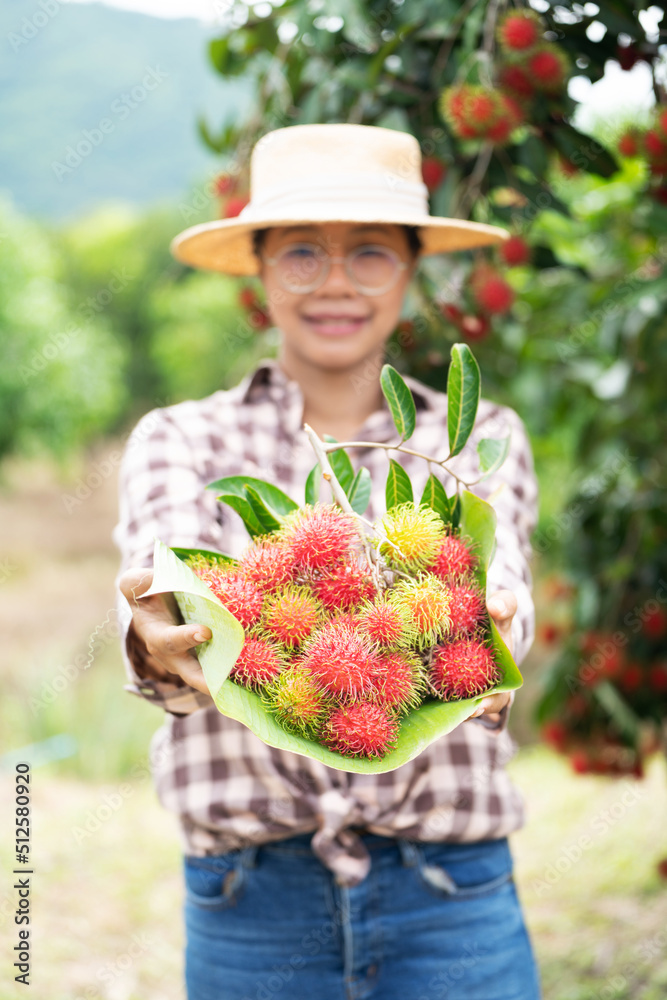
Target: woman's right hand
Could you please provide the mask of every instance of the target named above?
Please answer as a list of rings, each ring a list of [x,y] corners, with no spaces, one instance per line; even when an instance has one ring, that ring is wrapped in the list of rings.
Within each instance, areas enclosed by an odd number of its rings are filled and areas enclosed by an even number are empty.
[[[128,568],[119,579],[119,588],[128,601],[132,611],[131,636],[128,640],[128,647],[133,642],[141,646],[142,664],[139,675],[148,678],[178,683],[178,677],[187,684],[205,694],[211,694],[194,651],[196,646],[211,638],[211,630],[205,626],[194,624],[177,625],[177,605],[172,594],[157,594],[142,598],[142,594],[150,588],[153,578],[153,570],[144,568]]]

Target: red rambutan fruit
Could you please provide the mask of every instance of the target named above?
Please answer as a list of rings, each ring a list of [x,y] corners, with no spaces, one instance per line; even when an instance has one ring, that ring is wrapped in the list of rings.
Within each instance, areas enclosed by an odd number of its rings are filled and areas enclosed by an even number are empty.
[[[458,536],[451,534],[446,534],[443,539],[434,559],[428,566],[428,571],[445,581],[453,583],[470,574],[475,568],[477,564],[476,557],[467,543]]]
[[[570,65],[566,55],[556,44],[546,43],[526,59],[526,71],[535,84],[536,88],[548,94],[553,94],[562,90],[570,71]]]
[[[359,702],[352,705],[339,708],[334,711],[326,722],[323,733],[325,742],[331,749],[347,756],[381,757],[395,745],[399,730],[398,722],[378,705],[367,702]]]
[[[489,334],[491,330],[491,323],[487,317],[469,314],[461,317],[460,326],[461,331],[468,341],[480,341],[486,338]]]
[[[286,663],[286,658],[280,646],[265,639],[252,636],[247,636],[240,654],[229,675],[232,680],[249,688],[256,689],[277,678]]]
[[[288,648],[298,647],[322,621],[323,609],[320,603],[309,590],[293,585],[288,585],[284,590],[267,598],[262,620],[262,628],[269,636]]]
[[[541,41],[543,28],[540,20],[535,12],[528,10],[516,10],[508,13],[499,23],[497,33],[499,44],[509,51],[521,53],[535,46]]]
[[[253,544],[248,548],[239,563],[239,570],[245,578],[250,580],[263,590],[267,592],[274,592],[295,580],[297,571],[295,558],[293,553],[287,545],[271,536],[263,536],[254,540]]]
[[[564,724],[558,720],[551,720],[544,723],[541,729],[541,734],[544,741],[560,752],[563,752],[566,746],[568,737],[568,731]]]
[[[661,608],[655,608],[648,611],[643,618],[643,626],[642,630],[645,636],[652,639],[659,639],[667,634],[667,613]]]
[[[430,573],[417,579],[408,580],[402,579],[388,592],[388,600],[409,613],[412,624],[416,632],[415,644],[418,649],[426,648],[448,634],[451,624],[449,613],[450,602],[448,590],[440,580]]]
[[[425,157],[422,162],[422,178],[429,192],[433,191],[439,186],[445,175],[447,170],[446,164],[434,157]]]
[[[625,157],[634,157],[638,156],[641,150],[640,137],[636,130],[627,130],[619,139],[617,147],[620,154]]]
[[[450,322],[456,325],[458,325],[462,318],[463,314],[461,309],[454,304],[446,302],[441,304],[440,308],[443,316]]]
[[[483,643],[472,639],[461,639],[435,648],[432,655],[430,672],[432,685],[444,701],[473,698],[481,695],[500,682],[500,674],[494,660],[493,651]]]
[[[580,774],[589,773],[592,769],[592,763],[587,753],[583,750],[576,750],[569,756],[570,764],[575,772]]]
[[[506,313],[511,307],[515,299],[514,291],[501,275],[490,268],[483,267],[471,276],[470,281],[471,290],[480,308],[488,314],[493,315]]]
[[[262,613],[264,602],[264,593],[254,583],[246,579],[237,571],[219,571],[214,573],[205,582],[222,603],[240,623],[246,631],[253,627],[259,620]]]
[[[258,303],[258,298],[256,290],[250,286],[245,286],[239,291],[238,298],[239,304],[246,309],[253,309]]]
[[[240,215],[241,211],[245,208],[249,201],[248,197],[240,197],[236,196],[228,199],[224,207],[223,217],[228,218],[236,217]]]
[[[338,697],[352,699],[364,697],[372,691],[372,679],[374,667],[373,649],[369,641],[346,622],[335,621],[325,625],[313,635],[304,650],[302,662],[305,668],[309,671],[321,688]]]
[[[653,692],[660,694],[667,692],[667,662],[653,664],[649,670],[649,685]]]
[[[388,602],[384,596],[378,596],[374,602],[368,602],[359,609],[356,616],[356,626],[358,630],[368,637],[371,642],[381,648],[391,648],[403,646],[410,646],[416,638],[416,633],[409,612],[399,605]]]
[[[450,603],[449,614],[451,621],[450,635],[455,636],[465,634],[473,634],[486,621],[486,611],[485,602],[480,589],[475,586],[459,585],[451,588],[449,595]]]
[[[281,535],[289,546],[298,565],[310,569],[328,569],[334,564],[343,560],[351,551],[358,537],[357,525],[353,517],[333,505],[321,505],[302,508],[290,515],[281,531]]]
[[[214,190],[216,195],[220,197],[225,197],[233,193],[236,188],[238,182],[236,178],[229,174],[222,173],[214,181]]]
[[[655,129],[649,129],[644,136],[644,144],[648,157],[651,162],[659,162],[664,161],[667,156],[667,143],[662,134],[658,133]]]
[[[316,683],[312,675],[303,666],[301,662],[296,661],[283,670],[267,687],[262,701],[269,711],[273,712],[281,725],[287,730],[305,736],[312,736],[320,726],[330,706],[330,701]]]
[[[330,570],[321,572],[319,576],[313,578],[310,583],[313,590],[327,611],[349,611],[354,609],[365,601],[371,599],[376,592],[376,586],[369,574],[355,563],[342,563]]]
[[[514,94],[521,99],[528,99],[533,97],[536,89],[534,83],[524,70],[519,65],[513,64],[509,64],[501,67],[499,74],[499,83],[506,90]]]
[[[617,681],[618,684],[625,693],[630,694],[637,690],[642,685],[644,678],[644,674],[639,663],[633,662],[627,664]]]
[[[420,704],[424,690],[424,685],[421,670],[421,660],[416,654],[403,651],[386,653],[377,657],[375,661],[373,676],[374,693],[371,700],[385,708],[402,713],[416,707]]]
[[[500,246],[500,255],[507,266],[519,266],[529,262],[531,254],[530,247],[523,238],[517,235],[513,235]]]

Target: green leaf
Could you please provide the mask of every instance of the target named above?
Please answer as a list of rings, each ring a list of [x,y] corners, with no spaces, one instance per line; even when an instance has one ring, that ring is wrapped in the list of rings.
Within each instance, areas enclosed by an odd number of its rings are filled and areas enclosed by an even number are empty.
[[[481,477],[480,481],[485,479],[499,469],[505,461],[509,452],[511,435],[501,439],[491,439],[485,438],[480,440],[477,447],[481,471],[485,474]]]
[[[223,478],[208,484],[206,489],[218,490],[227,495],[235,495],[243,498],[247,496],[246,487],[251,487],[262,500],[264,504],[278,515],[285,515],[296,509],[298,505],[286,494],[276,486],[263,480],[249,476],[238,475]]]
[[[328,457],[333,471],[342,488],[347,495],[354,479],[355,473],[351,460],[343,448],[338,450],[328,453]],[[323,440],[328,443],[337,443],[337,439],[329,435],[324,435]]]
[[[284,519],[276,517],[272,511],[267,506],[257,492],[252,487],[246,486],[246,496],[255,516],[266,534],[279,529],[282,525]]]
[[[622,732],[627,736],[637,745],[639,737],[640,721],[636,714],[623,698],[615,687],[607,681],[602,681],[593,687],[593,694]]]
[[[551,126],[549,132],[558,151],[569,161],[583,171],[607,178],[619,171],[619,166],[609,152],[590,136],[584,135],[565,122],[560,122]]]
[[[144,596],[173,592],[184,620],[186,624],[195,623],[205,625],[211,630],[212,639],[195,647],[207,683],[212,693],[219,690],[225,682],[241,651],[245,637],[242,625],[177,554],[156,538],[154,552],[154,577],[151,586]]]
[[[253,537],[266,533],[255,513],[248,499],[234,494],[222,494],[216,498],[221,502],[226,504],[236,511],[242,519],[249,534]]]
[[[239,561],[233,557],[226,554],[211,550],[200,548],[194,548],[172,547],[171,551],[175,553],[181,560],[187,560],[190,556],[201,555],[210,560],[218,562],[222,564],[236,565]]]
[[[386,509],[388,510],[400,504],[408,502],[413,502],[414,498],[411,481],[404,469],[395,460],[391,459],[389,461],[390,466],[385,490],[386,498]]]
[[[463,449],[473,429],[480,397],[481,384],[479,367],[467,344],[458,343],[453,345],[451,351],[451,362],[447,380],[449,458],[454,457]]]
[[[381,773],[393,770],[414,759],[435,741],[452,731],[472,714],[485,695],[463,701],[445,702],[429,700],[407,714],[401,721],[396,748],[379,760],[344,756],[323,747],[317,742],[286,732],[262,704],[258,694],[230,680],[228,676],[241,648],[242,630],[239,624],[196,576],[159,541],[156,545],[156,571],[151,592],[177,591],[177,600],[185,594],[186,599],[181,610],[186,621],[196,621],[209,626],[213,634],[212,640],[198,648],[204,676],[219,712],[240,722],[268,745],[314,759],[336,769],[354,773]],[[493,546],[495,515],[492,506],[465,490],[460,497],[461,529],[463,534],[475,538],[478,558],[475,576],[484,593],[486,589],[486,571]],[[488,694],[510,691],[521,687],[524,679],[492,622],[489,638],[504,679]],[[204,599],[205,609],[191,595]],[[188,575],[174,569],[173,562]]]
[[[361,467],[356,474],[352,484],[348,493],[348,499],[353,510],[359,515],[363,515],[368,505],[371,493],[372,483],[369,470],[365,467]]]
[[[305,486],[305,503],[314,506],[319,500],[319,488],[322,474],[320,466],[318,462],[311,470],[308,475]]]
[[[442,484],[435,475],[431,474],[428,479],[420,501],[420,506],[427,506],[436,512],[442,519],[445,523],[449,523],[451,514],[450,504],[444,488]]]
[[[416,409],[412,393],[400,375],[392,366],[385,364],[382,369],[380,378],[381,388],[389,406],[393,420],[402,441],[409,439],[414,431],[416,423]]]
[[[459,527],[461,520],[461,499],[459,495],[455,495],[449,498],[450,512],[450,522],[453,528]]]

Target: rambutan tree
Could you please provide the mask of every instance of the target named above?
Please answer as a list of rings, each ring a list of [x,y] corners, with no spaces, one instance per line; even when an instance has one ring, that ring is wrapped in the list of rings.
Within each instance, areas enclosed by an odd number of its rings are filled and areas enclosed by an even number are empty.
[[[236,214],[247,197],[247,156],[257,137],[270,130],[299,123],[347,121],[410,131],[419,140],[432,213],[503,225],[513,236],[499,248],[425,261],[389,350],[394,365],[444,390],[450,343],[462,339],[474,344],[489,395],[516,408],[530,430],[543,494],[536,543],[541,575],[552,574],[546,589],[556,595],[549,621],[541,623],[542,653],[553,655],[537,717],[551,743],[571,755],[576,770],[640,773],[643,755],[665,740],[665,686],[667,526],[664,501],[666,454],[662,376],[667,358],[664,264],[667,247],[667,104],[661,76],[658,32],[645,4],[620,1],[613,4],[466,2],[293,2],[277,6],[232,4],[220,36],[209,43],[209,60],[223,77],[245,74],[254,84],[255,100],[245,119],[224,125],[198,122],[203,141],[222,156],[216,190],[221,215]],[[628,73],[639,63],[651,71],[657,110],[644,120],[612,128],[600,123],[590,136],[575,126],[577,102],[568,91],[573,76],[599,81],[610,59]],[[270,325],[256,287],[250,282],[240,293],[256,330]]]

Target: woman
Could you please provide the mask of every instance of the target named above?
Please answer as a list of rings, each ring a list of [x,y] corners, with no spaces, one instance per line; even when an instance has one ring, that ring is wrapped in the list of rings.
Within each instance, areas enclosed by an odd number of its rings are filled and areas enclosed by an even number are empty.
[[[121,472],[120,519],[113,535],[123,555],[118,584],[124,598],[124,655],[131,691],[165,709],[167,718],[151,746],[152,769],[161,803],[178,814],[183,832],[187,938],[186,973],[189,1000],[267,998],[467,998],[537,1000],[538,975],[514,885],[507,836],[523,824],[523,803],[503,769],[515,749],[506,728],[511,695],[484,698],[478,714],[403,767],[382,775],[352,774],[267,746],[239,723],[220,715],[210,697],[194,648],[211,635],[203,625],[178,625],[166,597],[140,598],[150,584],[153,541],[241,554],[248,538],[240,520],[204,489],[214,479],[241,472],[270,480],[298,499],[314,458],[302,424],[344,440],[391,442],[396,435],[378,383],[386,341],[399,320],[403,299],[419,256],[499,242],[507,234],[496,227],[429,216],[417,141],[397,131],[341,124],[297,126],[267,134],[252,151],[250,203],[238,218],[191,227],[172,241],[174,255],[193,266],[235,274],[260,274],[272,320],[281,333],[279,359],[263,363],[236,388],[154,411],[140,421],[128,445]],[[476,479],[475,442],[512,430],[511,454],[502,470],[474,490],[492,498],[498,515],[497,552],[489,572],[488,610],[519,663],[530,646],[533,632],[528,539],[535,522],[536,489],[530,450],[521,421],[513,411],[482,400],[471,441],[451,465],[464,481]],[[419,415],[411,446],[434,456],[446,449],[446,396],[408,378]],[[367,517],[383,511],[386,451],[359,447],[349,452],[354,464],[370,468],[374,486]],[[429,472],[421,459],[400,455],[418,496]]]

